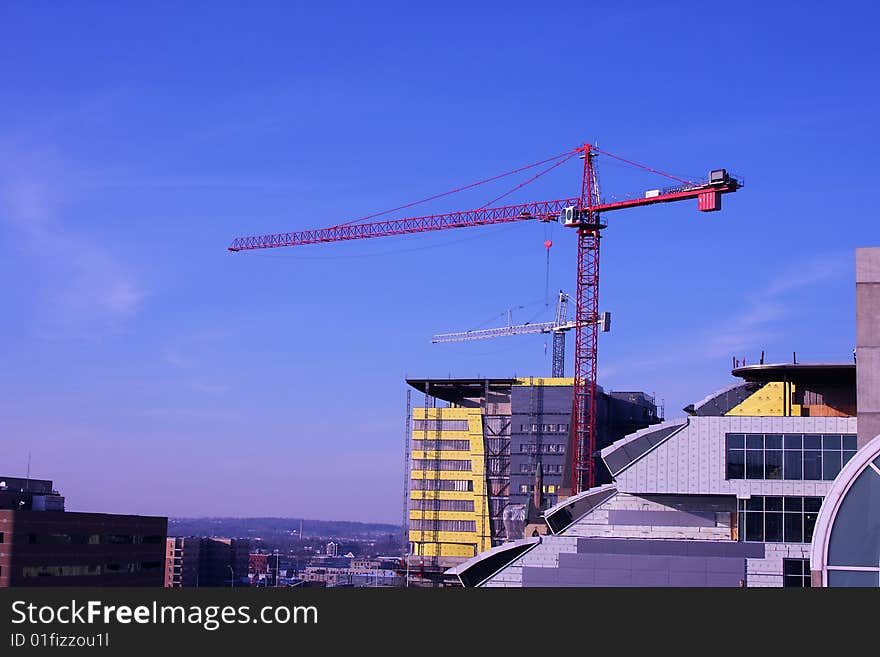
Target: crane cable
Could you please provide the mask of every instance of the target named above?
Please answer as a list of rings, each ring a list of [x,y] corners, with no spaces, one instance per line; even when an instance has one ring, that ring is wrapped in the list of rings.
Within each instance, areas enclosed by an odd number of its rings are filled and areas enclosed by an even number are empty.
[[[578,152],[576,148],[568,151],[516,169],[503,173],[460,187],[399,206],[391,209],[368,215],[363,217],[339,224],[333,228],[362,222],[430,201],[434,200],[476,187],[553,161],[562,158],[568,159]]]
[[[598,153],[614,158],[632,166],[655,173],[657,174],[688,185],[695,184],[693,181],[686,180],[650,167],[624,158],[605,151],[593,146],[592,150]]]

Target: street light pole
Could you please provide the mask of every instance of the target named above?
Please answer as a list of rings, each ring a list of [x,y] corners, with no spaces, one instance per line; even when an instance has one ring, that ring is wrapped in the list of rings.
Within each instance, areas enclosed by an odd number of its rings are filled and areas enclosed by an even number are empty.
[[[229,569],[231,573],[230,586],[234,588],[234,583],[235,579],[234,570],[231,565],[228,565],[228,569]]]

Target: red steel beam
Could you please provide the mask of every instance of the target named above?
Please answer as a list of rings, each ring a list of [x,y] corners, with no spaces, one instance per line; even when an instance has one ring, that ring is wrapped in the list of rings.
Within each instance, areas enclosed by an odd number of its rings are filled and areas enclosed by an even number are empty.
[[[629,199],[596,205],[593,209],[597,212],[604,212],[669,202],[679,201],[699,197],[701,193],[712,192],[721,194],[735,192],[740,186],[736,183],[731,182],[718,185],[703,185],[690,189],[663,194],[653,197]]]
[[[475,226],[530,220],[557,220],[563,208],[577,205],[577,198],[519,204],[494,208],[483,208],[474,210],[378,222],[337,226],[321,229],[236,238],[227,250],[235,252],[239,251],[361,239]]]

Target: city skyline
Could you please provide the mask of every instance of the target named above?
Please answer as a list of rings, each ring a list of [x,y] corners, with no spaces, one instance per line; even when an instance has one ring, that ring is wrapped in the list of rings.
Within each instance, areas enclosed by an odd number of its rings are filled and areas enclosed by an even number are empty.
[[[0,62],[0,225],[4,360],[0,373],[0,439],[9,476],[53,479],[66,493],[68,509],[180,517],[287,516],[401,524],[406,377],[548,376],[551,362],[542,335],[457,345],[431,345],[431,334],[502,324],[508,307],[521,322],[546,312],[546,292],[574,287],[574,238],[563,226],[513,225],[356,243],[230,254],[225,247],[239,235],[323,227],[348,221],[597,140],[608,150],[677,174],[701,175],[721,165],[743,176],[746,187],[707,216],[684,204],[612,218],[603,240],[601,307],[614,313],[612,332],[600,337],[599,384],[609,390],[643,390],[665,401],[667,419],[683,415],[681,408],[730,383],[730,358],[812,361],[852,362],[854,327],[853,249],[870,241],[877,92],[870,85],[877,56],[868,52],[878,8],[865,3],[859,22],[821,4],[801,13],[755,4],[739,15],[717,7],[686,18],[686,5],[637,4],[626,10],[562,8],[553,16],[520,6],[460,9],[345,7],[343,11],[263,3],[257,11],[218,4],[207,17],[192,7],[164,13],[145,8],[54,7],[51,22],[39,5],[7,7]],[[625,192],[657,186],[606,160],[598,161],[603,190]],[[526,199],[571,195],[579,176],[574,164],[541,181]],[[424,212],[478,207],[491,193],[425,206]],[[592,28],[590,48],[577,48],[567,36],[578,25]],[[501,290],[483,284],[501,267],[509,278]],[[652,26],[671,12],[683,14],[660,32]],[[552,239],[549,279],[545,275],[545,239]],[[487,39],[485,22],[497,25],[498,35]]]

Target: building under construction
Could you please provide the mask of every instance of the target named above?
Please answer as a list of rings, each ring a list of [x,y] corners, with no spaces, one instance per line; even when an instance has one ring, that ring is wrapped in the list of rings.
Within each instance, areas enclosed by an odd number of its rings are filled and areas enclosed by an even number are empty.
[[[413,583],[441,582],[443,571],[503,542],[522,538],[545,526],[540,514],[570,493],[570,449],[572,438],[573,378],[508,378],[504,379],[407,379],[407,384],[424,395],[424,406],[408,408],[408,471],[407,510],[410,548],[409,565]],[[605,392],[600,389],[597,397],[599,446],[605,446],[625,435],[662,421],[653,397],[641,392]],[[609,480],[606,471],[598,473],[601,481]]]

